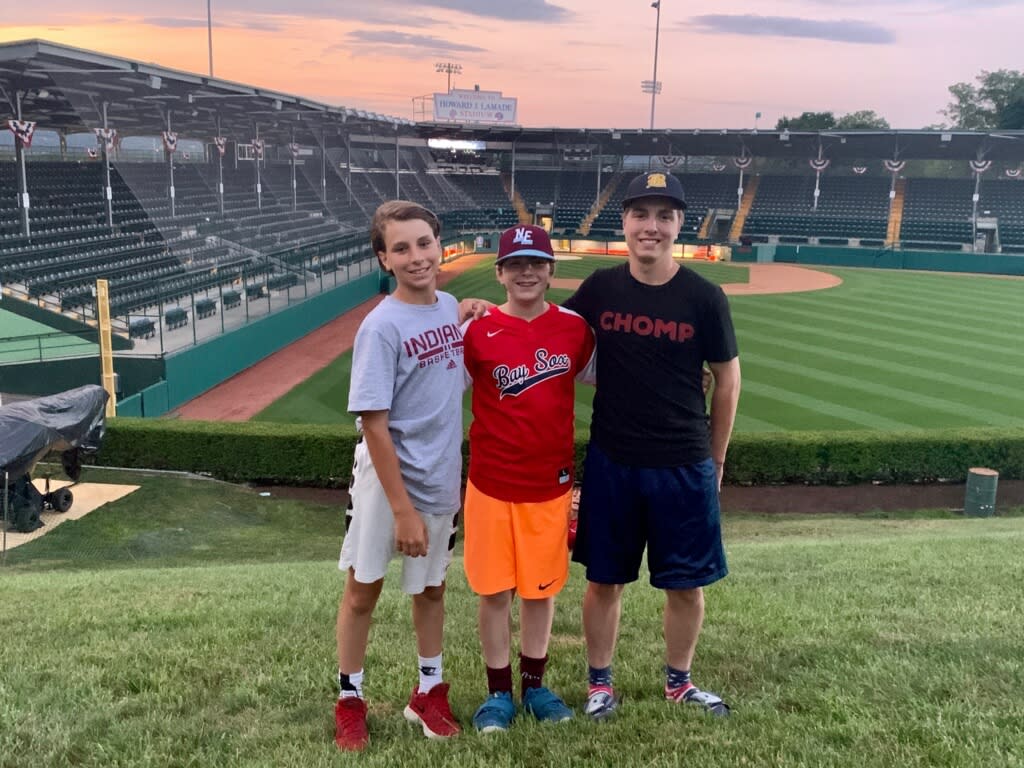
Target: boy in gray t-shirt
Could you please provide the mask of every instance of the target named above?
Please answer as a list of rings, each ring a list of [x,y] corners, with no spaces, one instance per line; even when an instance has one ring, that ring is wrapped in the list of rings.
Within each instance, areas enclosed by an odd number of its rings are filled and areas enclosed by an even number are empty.
[[[435,290],[441,254],[440,225],[433,213],[414,203],[393,201],[380,205],[373,218],[370,241],[384,269],[396,276],[397,289],[364,319],[355,339],[348,410],[356,414],[361,437],[356,447],[346,531],[338,566],[348,572],[337,619],[337,634],[340,694],[336,706],[336,744],[340,749],[359,751],[369,742],[362,685],[370,622],[391,558],[402,556],[402,589],[412,597],[420,679],[404,711],[406,719],[421,726],[427,738],[446,739],[461,731],[448,703],[448,684],[441,682],[445,576],[452,557],[460,498],[462,424],[463,350],[458,303],[451,295]]]
[[[393,296],[386,297],[363,321],[357,333],[353,354],[348,411],[355,413],[370,411],[388,411],[388,425],[401,467],[404,485],[417,510],[424,514],[449,514],[460,506],[462,422],[462,339],[458,319],[458,302],[448,293],[436,292],[436,303],[428,305],[409,304]],[[356,425],[362,429],[361,416]]]

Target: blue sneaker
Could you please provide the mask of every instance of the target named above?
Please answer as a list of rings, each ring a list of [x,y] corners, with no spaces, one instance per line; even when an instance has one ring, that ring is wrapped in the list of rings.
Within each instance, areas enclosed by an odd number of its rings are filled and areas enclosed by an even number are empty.
[[[562,722],[573,718],[573,712],[560,698],[546,687],[527,688],[524,694],[523,701],[524,710],[533,715],[539,722]]]
[[[472,719],[473,725],[479,733],[486,733],[504,731],[509,728],[516,714],[516,708],[510,691],[492,693],[477,710]]]

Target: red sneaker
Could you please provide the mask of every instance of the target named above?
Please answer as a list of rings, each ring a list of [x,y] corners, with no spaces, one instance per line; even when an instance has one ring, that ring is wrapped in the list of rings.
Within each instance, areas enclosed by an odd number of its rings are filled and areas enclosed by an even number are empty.
[[[369,739],[366,721],[367,707],[365,701],[358,697],[345,697],[338,699],[335,710],[336,732],[335,741],[338,748],[347,751],[360,751],[368,747]]]
[[[410,722],[420,724],[426,737],[432,739],[443,740],[459,734],[461,729],[451,711],[448,699],[449,684],[442,683],[435,686],[426,694],[418,693],[418,686],[414,688],[408,704],[404,711],[405,718]]]

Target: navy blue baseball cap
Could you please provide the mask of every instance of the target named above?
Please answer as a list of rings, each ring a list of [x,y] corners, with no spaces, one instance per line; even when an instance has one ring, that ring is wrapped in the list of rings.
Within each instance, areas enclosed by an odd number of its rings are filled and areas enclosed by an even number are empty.
[[[633,202],[644,197],[662,197],[671,200],[678,209],[685,210],[687,206],[682,185],[678,178],[671,174],[663,171],[655,171],[642,174],[631,181],[627,189],[623,202],[623,209],[627,208]]]

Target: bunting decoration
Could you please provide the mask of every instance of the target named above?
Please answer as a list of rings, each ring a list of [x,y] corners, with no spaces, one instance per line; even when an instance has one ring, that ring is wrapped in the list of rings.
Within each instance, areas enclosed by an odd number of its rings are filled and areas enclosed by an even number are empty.
[[[93,148],[87,148],[86,150],[87,154],[90,159],[94,159],[98,158],[99,154],[98,150]]]
[[[818,174],[829,167],[830,163],[830,158],[820,158],[812,158],[808,161],[811,168],[815,170]]]
[[[172,153],[176,151],[178,137],[177,133],[169,131],[164,131],[162,134],[163,143],[167,152]]]
[[[15,138],[16,145],[26,148],[30,148],[37,123],[32,121],[9,119],[8,126]]]
[[[253,139],[252,144],[254,158],[258,161],[264,158],[265,141],[260,139]]]
[[[858,175],[862,175],[866,173],[868,169],[866,166],[853,166],[852,169],[854,173]]]
[[[298,158],[300,151],[300,146],[296,143],[293,142],[288,145],[291,152],[293,158]]]
[[[224,156],[226,151],[226,138],[218,136],[214,138],[214,142],[218,152],[220,156]]]
[[[117,135],[117,130],[112,128],[105,129],[103,128],[95,128],[94,131],[98,143],[104,146],[107,153],[112,152],[115,146]]]
[[[666,168],[672,168],[679,164],[681,157],[669,155],[659,156],[660,163]]]
[[[1008,178],[1012,178],[1016,179],[1021,177],[1021,168],[1017,167],[1019,168],[1013,169],[1009,168],[1005,169],[1005,174]]]
[[[751,155],[745,155],[740,157],[734,157],[732,161],[735,167],[740,170],[745,170],[751,166],[753,159]]]
[[[183,152],[182,157],[183,160],[190,160],[191,158],[190,153],[186,152]]]
[[[970,160],[970,167],[974,173],[979,175],[988,171],[992,164],[992,160]]]
[[[887,171],[894,174],[902,171],[905,166],[906,162],[902,160],[884,160],[884,165]]]
[[[715,172],[720,172],[726,169],[726,164],[716,160],[711,165],[711,169]]]

